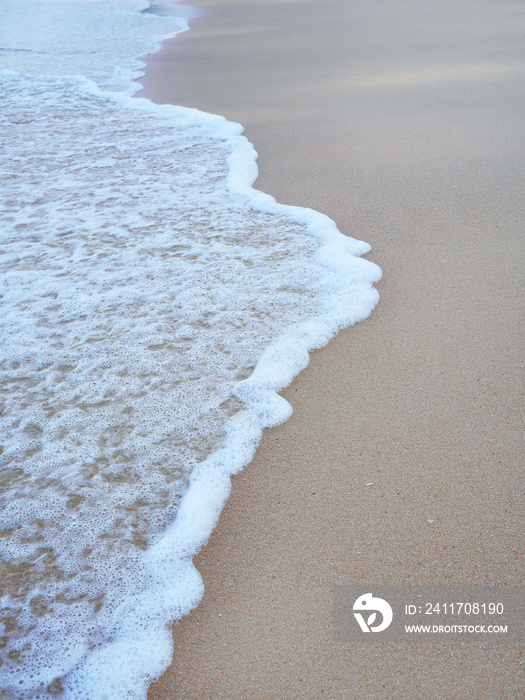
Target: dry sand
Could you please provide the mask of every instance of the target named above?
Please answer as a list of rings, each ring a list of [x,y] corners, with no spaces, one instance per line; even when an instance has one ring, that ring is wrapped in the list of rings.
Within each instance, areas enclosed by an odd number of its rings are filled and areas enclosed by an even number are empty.
[[[150,698],[294,698],[525,698],[518,646],[499,644],[428,644],[360,646],[334,644],[331,626],[331,590],[334,583],[520,584],[523,580],[519,426],[522,389],[520,369],[520,271],[522,255],[525,110],[524,3],[513,0],[211,0],[196,3],[208,12],[148,62],[144,94],[156,101],[194,106],[241,122],[259,154],[259,187],[283,202],[313,207],[333,217],[342,232],[372,243],[371,259],[382,267],[381,301],[369,319],[341,333],[327,348],[312,354],[310,365],[283,394],[293,405],[295,415],[283,426],[266,432],[253,463],[233,481],[233,492],[210,542],[196,560],[207,590],[198,610],[174,626],[175,654],[172,666],[150,690]]]

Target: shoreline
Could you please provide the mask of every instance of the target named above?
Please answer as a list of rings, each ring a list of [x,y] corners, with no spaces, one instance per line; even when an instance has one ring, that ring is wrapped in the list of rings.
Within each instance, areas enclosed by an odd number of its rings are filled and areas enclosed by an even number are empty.
[[[325,348],[311,354],[310,366],[281,394],[291,403],[295,414],[282,426],[266,431],[252,463],[233,479],[232,493],[211,539],[195,560],[207,589],[198,609],[175,625],[174,664],[150,690],[149,698],[246,697],[519,697],[519,649],[509,644],[489,647],[436,644],[350,648],[331,642],[331,586],[338,583],[522,583],[519,489],[519,277],[519,223],[524,211],[519,191],[519,125],[524,99],[518,80],[524,67],[509,34],[516,21],[507,5],[494,19],[495,3],[489,1],[469,30],[469,56],[449,50],[455,3],[444,3],[450,26],[436,32],[428,47],[419,44],[415,31],[432,19],[410,2],[400,20],[403,30],[393,38],[386,5],[374,13],[358,2],[355,55],[348,52],[349,8],[344,2],[332,0],[321,16],[319,3],[200,2],[213,10],[149,58],[140,96],[197,107],[241,122],[259,154],[259,177],[254,186],[286,203],[311,207],[333,218],[341,231],[372,244],[370,259],[382,266],[381,300],[370,318],[342,332]],[[492,45],[487,48],[484,30],[493,30]],[[379,57],[366,47],[385,47]],[[437,59],[446,55],[448,63],[440,68]],[[314,100],[321,89],[326,101]]]

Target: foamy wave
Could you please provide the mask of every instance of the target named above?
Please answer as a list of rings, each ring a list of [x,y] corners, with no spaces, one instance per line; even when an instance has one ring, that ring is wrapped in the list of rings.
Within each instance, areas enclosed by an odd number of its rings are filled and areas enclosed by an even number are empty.
[[[190,559],[209,537],[230,490],[230,476],[251,461],[263,429],[286,420],[292,408],[277,392],[308,364],[308,351],[325,344],[339,329],[368,316],[378,298],[372,285],[381,275],[378,267],[358,257],[369,250],[368,245],[341,235],[332,220],[312,210],[285,206],[251,187],[257,174],[256,154],[237,126],[216,115],[130,98],[129,80],[136,70],[135,56],[153,41],[150,20],[135,11],[145,3],[110,2],[114,15],[105,14],[105,31],[89,64],[89,42],[84,42],[85,73],[107,87],[115,87],[111,38],[117,26],[133,30],[116,54],[129,57],[126,92],[107,93],[85,78],[47,77],[57,46],[41,46],[43,62],[32,56],[32,76],[0,72],[6,145],[2,168],[0,279],[3,310],[1,356],[3,509],[0,544],[5,570],[2,603],[6,636],[4,687],[13,697],[44,697],[51,692],[86,699],[143,697],[148,684],[163,671],[171,657],[171,636],[167,624],[196,606],[204,589]],[[90,39],[86,26],[97,27],[99,2],[71,2],[66,26],[82,24],[81,34]],[[26,46],[18,36],[11,47],[13,56]]]

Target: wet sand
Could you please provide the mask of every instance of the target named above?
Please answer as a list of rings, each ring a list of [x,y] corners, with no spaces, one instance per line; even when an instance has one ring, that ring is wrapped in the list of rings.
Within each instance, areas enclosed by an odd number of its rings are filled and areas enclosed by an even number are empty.
[[[337,584],[517,584],[523,582],[523,483],[520,469],[522,305],[524,141],[524,3],[504,0],[376,0],[208,0],[196,3],[207,12],[147,63],[144,95],[157,101],[196,107],[240,121],[259,154],[258,187],[285,203],[309,206],[333,217],[342,232],[371,243],[369,258],[383,267],[379,304],[369,319],[340,333],[327,347],[312,354],[310,365],[283,394],[295,411],[288,423],[266,432],[253,462],[233,480],[232,495],[207,546],[195,560],[207,590],[199,608],[174,626],[175,655],[171,667],[150,689],[149,698],[285,698],[523,698],[520,648],[510,644],[469,643],[351,646],[332,642],[332,585]]]

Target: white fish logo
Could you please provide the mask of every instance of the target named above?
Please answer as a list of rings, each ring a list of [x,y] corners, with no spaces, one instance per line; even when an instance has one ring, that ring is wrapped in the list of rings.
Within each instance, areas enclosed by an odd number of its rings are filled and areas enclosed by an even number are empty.
[[[381,598],[373,597],[372,593],[368,593],[359,597],[355,602],[353,608],[355,617],[360,627],[363,632],[380,632],[388,628],[392,621],[393,616],[393,612],[391,607],[387,601]],[[377,616],[377,612],[381,613],[383,619],[380,625],[372,626],[375,621]],[[372,611],[366,622],[361,612],[355,611]]]

